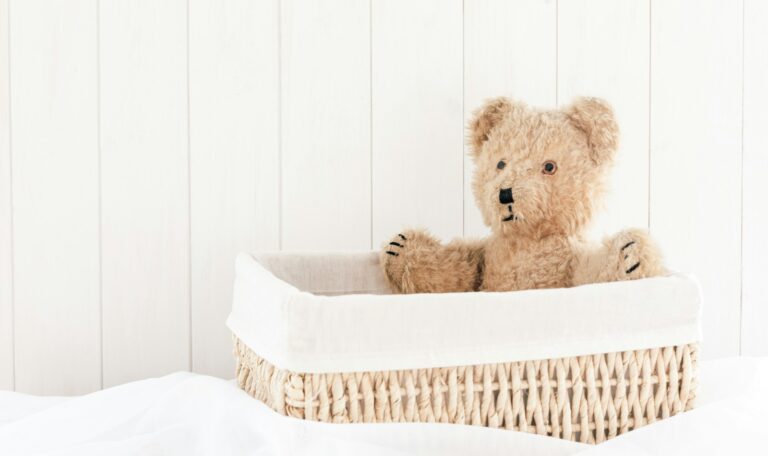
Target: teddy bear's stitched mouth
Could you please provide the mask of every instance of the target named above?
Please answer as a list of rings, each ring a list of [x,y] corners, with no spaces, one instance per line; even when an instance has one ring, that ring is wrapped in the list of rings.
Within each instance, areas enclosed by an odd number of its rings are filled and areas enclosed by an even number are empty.
[[[508,216],[502,219],[503,222],[518,220],[519,218],[514,214],[511,203],[507,207],[510,213]]]

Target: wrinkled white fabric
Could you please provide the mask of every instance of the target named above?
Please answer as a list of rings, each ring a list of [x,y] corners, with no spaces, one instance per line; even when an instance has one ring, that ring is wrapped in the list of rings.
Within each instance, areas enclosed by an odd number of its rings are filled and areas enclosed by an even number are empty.
[[[484,455],[508,455],[510,448],[519,449],[523,454],[547,456],[567,455],[584,446],[540,436],[457,425],[423,424],[338,425],[304,421],[281,416],[238,389],[233,382],[189,373],[179,373],[160,378],[135,382],[88,395],[69,399],[55,398],[39,398],[16,393],[0,393],[0,410],[15,410],[15,416],[5,415],[5,424],[0,425],[0,455],[187,455],[299,455],[366,456],[416,454],[449,456],[470,454],[481,448]]]
[[[694,278],[684,274],[672,274],[664,277],[589,285],[564,289],[549,289],[499,293],[490,292],[398,295],[384,294],[386,287],[375,252],[344,254],[242,254],[237,258],[233,308],[227,322],[228,327],[255,352],[280,368],[309,373],[373,371],[441,367],[563,357],[675,345],[700,341],[700,288]]]
[[[768,400],[768,358],[736,358],[701,363],[699,405],[695,410],[639,429],[595,447],[536,435],[470,426],[435,424],[363,424],[339,425],[304,421],[278,415],[238,389],[233,382],[189,373],[179,373],[156,379],[144,380],[73,398],[47,398],[0,391],[0,455],[277,455],[347,456],[410,455],[515,455],[552,456],[579,454],[654,455],[765,454]]]

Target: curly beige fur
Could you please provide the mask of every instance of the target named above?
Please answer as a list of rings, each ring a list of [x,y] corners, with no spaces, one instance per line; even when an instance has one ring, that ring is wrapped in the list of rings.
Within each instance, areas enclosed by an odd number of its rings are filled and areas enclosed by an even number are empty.
[[[491,236],[478,240],[456,240],[444,245],[424,230],[408,230],[394,236],[381,251],[381,265],[393,290],[400,293],[470,291],[477,290],[496,291],[564,287],[590,283],[634,279],[659,275],[664,272],[659,251],[646,232],[636,229],[628,229],[606,239],[599,245],[592,245],[584,241],[583,233],[603,192],[603,182],[618,147],[618,128],[611,107],[603,101],[593,98],[581,98],[565,109],[548,111],[529,108],[526,104],[505,98],[495,98],[476,111],[469,127],[469,141],[476,168],[473,181],[474,194],[486,225],[491,228]]]

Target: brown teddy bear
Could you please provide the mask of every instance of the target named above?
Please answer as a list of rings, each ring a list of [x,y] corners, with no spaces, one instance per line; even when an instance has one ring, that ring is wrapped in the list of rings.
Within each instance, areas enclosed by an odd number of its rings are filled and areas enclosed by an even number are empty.
[[[638,229],[625,230],[603,241],[602,245],[590,245],[584,241],[584,229],[590,220],[603,188],[603,181],[617,149],[618,129],[612,110],[603,100],[582,97],[564,110],[533,110],[523,103],[504,98],[489,100],[475,115],[469,126],[471,153],[476,166],[473,183],[474,194],[486,224],[493,234],[481,240],[456,240],[444,245],[424,230],[408,230],[396,235],[381,252],[381,264],[392,290],[402,293],[484,291],[507,291],[524,289],[566,287],[589,283],[625,280],[659,275],[664,272],[659,251],[646,232]]]

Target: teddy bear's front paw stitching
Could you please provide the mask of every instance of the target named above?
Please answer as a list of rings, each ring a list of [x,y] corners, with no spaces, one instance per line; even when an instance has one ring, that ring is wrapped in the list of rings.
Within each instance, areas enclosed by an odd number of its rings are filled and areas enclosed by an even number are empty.
[[[636,241],[633,240],[628,242],[622,247],[620,251],[623,255],[625,271],[624,269],[625,274],[630,274],[635,271],[640,267],[641,263],[640,261],[635,261],[636,259],[635,251]]]
[[[399,242],[395,241],[389,242],[389,246],[386,252],[388,255],[395,256],[399,256],[398,252],[391,250],[396,247],[396,248],[401,249],[405,247],[404,243]],[[408,240],[407,239],[403,234],[398,234],[399,239],[403,242]]]

